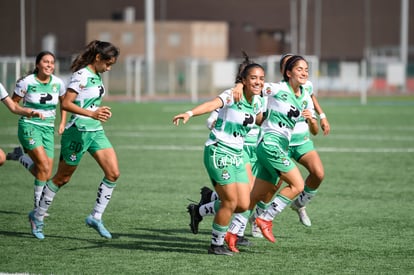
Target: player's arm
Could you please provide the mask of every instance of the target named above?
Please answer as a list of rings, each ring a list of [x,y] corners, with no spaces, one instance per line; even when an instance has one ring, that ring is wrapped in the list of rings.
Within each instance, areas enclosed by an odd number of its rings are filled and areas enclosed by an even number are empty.
[[[65,128],[65,126],[67,119],[67,111],[63,110],[62,105],[62,103],[64,96],[60,96],[59,98],[60,106],[59,111],[60,109],[60,117],[61,117],[58,129],[58,133],[61,134],[62,134]]]
[[[310,131],[312,135],[317,135],[319,130],[318,123],[316,119],[312,114],[312,111],[308,109],[304,109],[306,110],[303,110],[302,115],[305,119],[308,125]]]
[[[6,98],[2,99],[2,101],[6,106],[12,113],[28,117],[38,117],[42,119],[44,118],[42,113],[40,113],[31,109],[20,106],[20,105],[7,96]]]
[[[322,109],[315,95],[312,94],[311,96],[314,107],[316,112],[319,114],[320,122],[321,127],[324,133],[324,135],[328,135],[330,132],[330,125],[326,116],[326,115]]]
[[[61,104],[63,110],[73,113],[93,118],[102,122],[104,122],[108,120],[112,115],[111,110],[110,112],[110,107],[106,106],[102,106],[98,108],[95,110],[91,110],[85,109],[75,104],[74,102],[77,96],[77,92],[73,90],[70,88],[68,88],[67,91],[64,96]]]
[[[233,98],[235,102],[239,102],[242,98],[243,93],[243,89],[244,85],[240,82],[237,82],[233,88],[232,89]]]
[[[180,118],[181,119],[182,119],[184,124],[193,116],[197,116],[202,115],[208,113],[210,113],[216,109],[220,108],[223,106],[223,102],[221,98],[219,97],[214,98],[214,99],[207,102],[203,103],[188,111],[184,113],[179,114],[173,117],[173,124],[178,125],[179,125]]]

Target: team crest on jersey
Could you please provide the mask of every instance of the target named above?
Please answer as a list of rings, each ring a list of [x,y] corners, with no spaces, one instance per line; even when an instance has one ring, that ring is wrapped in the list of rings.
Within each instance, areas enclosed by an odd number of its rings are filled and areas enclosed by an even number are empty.
[[[308,101],[306,100],[305,99],[302,103],[302,109],[306,109],[308,105]]]
[[[271,88],[270,87],[266,87],[265,92],[265,94],[269,95],[270,93],[271,95]]]
[[[72,153],[70,157],[71,162],[72,161],[76,161],[77,159],[77,157],[75,153]]]
[[[258,104],[256,102],[253,106],[253,109],[256,114],[260,109]]]
[[[55,84],[52,86],[52,90],[55,94],[58,90],[57,84]]]
[[[290,160],[286,158],[282,158],[282,162],[285,166],[289,166],[290,164]]]
[[[225,180],[231,179],[229,178],[231,177],[228,171],[227,170],[223,170],[222,173],[222,178]]]

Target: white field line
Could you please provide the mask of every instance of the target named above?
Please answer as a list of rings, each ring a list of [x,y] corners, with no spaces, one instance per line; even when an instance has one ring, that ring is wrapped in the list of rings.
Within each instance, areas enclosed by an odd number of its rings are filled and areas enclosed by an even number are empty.
[[[414,148],[357,148],[335,147],[318,147],[315,149],[319,152],[334,153],[414,153]],[[146,145],[135,144],[131,145],[116,145],[114,146],[116,150],[142,150],[165,151],[203,151],[203,144],[198,146],[178,145],[169,145],[165,144],[153,145]],[[19,144],[1,144],[0,146],[4,151],[8,150],[4,148],[13,148],[21,145]],[[55,145],[55,149],[60,149],[60,144]]]

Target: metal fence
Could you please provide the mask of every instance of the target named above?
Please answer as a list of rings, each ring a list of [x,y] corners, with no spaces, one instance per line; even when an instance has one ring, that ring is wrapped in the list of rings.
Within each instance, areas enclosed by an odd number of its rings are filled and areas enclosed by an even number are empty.
[[[143,57],[137,56],[130,56],[113,66],[110,72],[103,74],[104,82],[108,92],[108,97],[112,100],[134,101],[136,102],[162,100],[183,100],[195,102],[213,97],[223,90],[233,86],[238,67],[241,60],[209,61],[193,59],[185,59],[173,61],[160,61],[155,63],[155,93],[149,93],[146,89],[146,65]],[[316,56],[305,56],[309,64],[310,80],[314,83],[315,93],[325,96],[345,95],[360,95],[362,102],[366,101],[366,97],[372,95],[395,94],[414,93],[414,73],[410,72],[410,66],[404,68],[397,59],[383,58],[378,58],[367,61],[363,60],[358,62],[320,62]],[[27,58],[25,62],[16,57],[0,57],[0,81],[10,93],[12,93],[16,80],[34,69],[34,58]],[[266,82],[278,82],[282,77],[279,72],[279,55],[257,57],[253,60],[262,65],[266,71]],[[64,81],[68,81],[70,75],[68,61],[57,62],[55,74],[61,77]],[[65,64],[64,68],[58,64]]]

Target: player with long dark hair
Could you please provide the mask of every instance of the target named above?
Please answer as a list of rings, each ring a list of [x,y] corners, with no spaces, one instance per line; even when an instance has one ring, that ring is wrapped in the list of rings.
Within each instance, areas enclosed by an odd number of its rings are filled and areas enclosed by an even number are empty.
[[[120,53],[118,48],[108,42],[94,40],[88,44],[84,50],[78,55],[71,65],[72,75],[62,105],[63,109],[72,113],[61,138],[61,157],[56,174],[49,180],[44,188],[39,208],[29,214],[33,235],[40,239],[44,239],[43,228],[43,219],[56,194],[62,186],[68,183],[79,164],[83,156],[88,151],[103,170],[104,175],[99,185],[95,205],[91,213],[85,220],[86,224],[95,229],[102,237],[112,238],[111,234],[105,227],[102,221],[102,216],[108,204],[120,174],[117,157],[114,149],[103,129],[102,122],[106,122],[112,115],[109,106],[102,106],[102,99],[105,94],[105,90],[101,74],[110,70],[111,66],[115,64]]]

